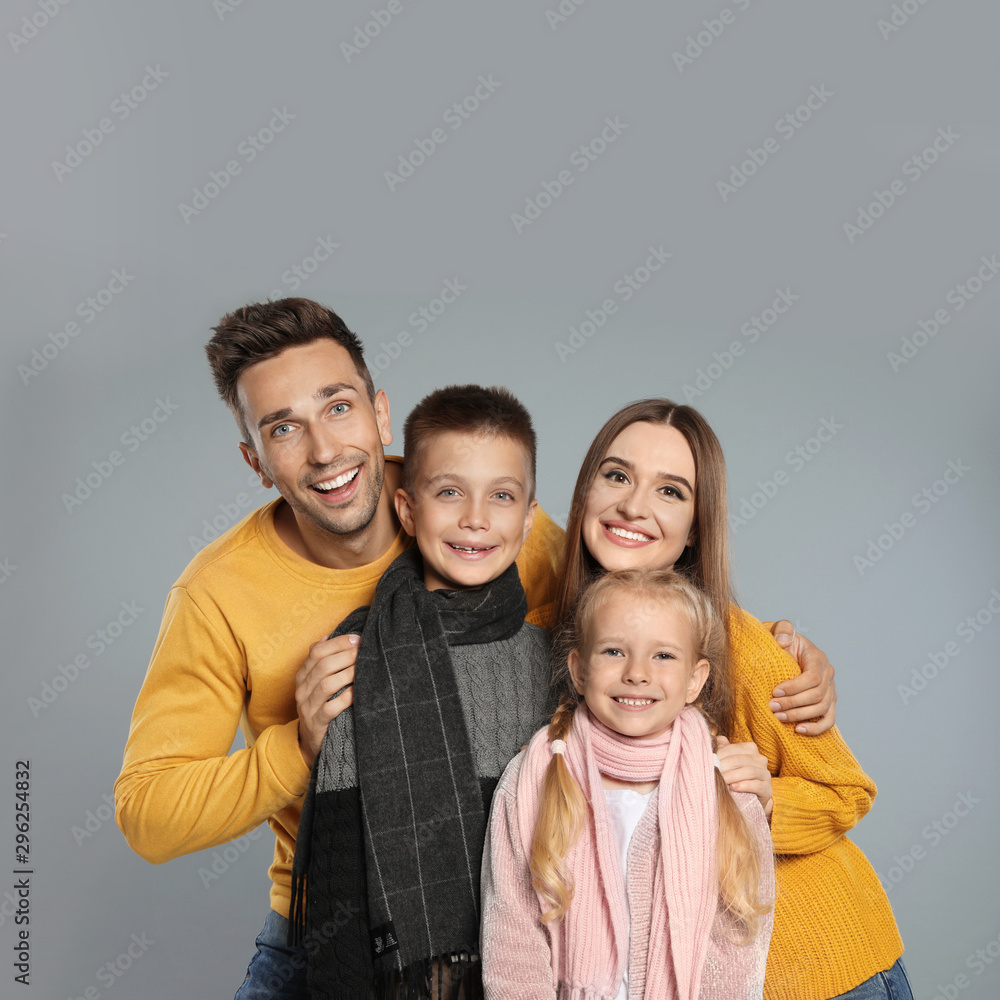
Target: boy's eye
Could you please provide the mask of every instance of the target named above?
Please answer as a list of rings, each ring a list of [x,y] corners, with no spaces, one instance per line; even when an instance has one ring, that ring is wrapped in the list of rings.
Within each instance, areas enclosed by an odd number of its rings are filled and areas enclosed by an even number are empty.
[[[494,494],[494,498],[502,501],[513,500],[515,499],[513,494],[508,491],[498,491]]]
[[[454,496],[458,496],[458,490],[452,487],[447,487],[439,491],[438,496],[444,496],[449,497]]]

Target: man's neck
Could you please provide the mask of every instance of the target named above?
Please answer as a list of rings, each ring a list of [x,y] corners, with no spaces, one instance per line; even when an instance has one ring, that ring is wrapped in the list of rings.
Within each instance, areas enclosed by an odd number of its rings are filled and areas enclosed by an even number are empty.
[[[280,503],[276,508],[274,522],[276,531],[280,539],[299,555],[311,562],[331,569],[354,569],[376,561],[390,548],[400,529],[393,502],[394,495],[401,482],[401,468],[397,462],[386,462],[383,488],[374,517],[365,528],[348,535],[340,535],[322,530],[309,523],[301,524],[287,503]]]

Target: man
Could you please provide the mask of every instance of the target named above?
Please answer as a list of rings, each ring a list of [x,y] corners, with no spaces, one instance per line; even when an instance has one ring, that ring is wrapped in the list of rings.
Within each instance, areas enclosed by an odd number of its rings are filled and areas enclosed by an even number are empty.
[[[309,300],[293,298],[249,305],[223,317],[206,349],[217,387],[242,433],[241,453],[267,489],[275,485],[281,497],[257,510],[197,554],[170,591],[150,665],[134,711],[122,772],[115,786],[116,819],[132,849],[153,863],[222,844],[267,821],[276,836],[268,917],[239,1000],[302,995],[305,965],[303,955],[284,947],[294,849],[303,793],[329,721],[351,704],[357,636],[322,639],[356,607],[370,603],[380,575],[410,542],[397,519],[391,500],[400,482],[401,463],[382,452],[392,441],[388,399],[372,385],[359,340],[335,313]],[[552,600],[562,532],[540,509],[517,563],[531,610]],[[227,755],[239,724],[247,748]],[[324,941],[306,941],[307,949],[328,945],[338,930],[332,925]],[[833,670],[821,664],[825,687]]]

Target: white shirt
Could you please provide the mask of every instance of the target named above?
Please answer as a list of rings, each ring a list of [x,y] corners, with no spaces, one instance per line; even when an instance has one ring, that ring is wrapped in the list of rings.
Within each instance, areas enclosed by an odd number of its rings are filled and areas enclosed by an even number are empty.
[[[635,829],[656,789],[645,794],[641,794],[629,789],[603,789],[611,826],[617,842],[623,878],[623,885],[627,884],[627,860],[628,848]],[[615,1000],[627,1000],[628,988],[628,970],[626,961],[626,968],[622,984]],[[628,900],[626,892],[626,914],[628,915]]]

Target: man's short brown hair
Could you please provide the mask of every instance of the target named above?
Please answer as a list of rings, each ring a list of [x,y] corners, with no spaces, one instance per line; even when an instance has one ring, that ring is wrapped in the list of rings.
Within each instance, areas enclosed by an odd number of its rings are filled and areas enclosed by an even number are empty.
[[[488,437],[505,437],[521,445],[527,458],[529,482],[525,484],[530,499],[534,498],[536,471],[536,437],[529,412],[507,388],[499,386],[487,387],[470,384],[450,386],[434,391],[422,399],[409,414],[404,424],[404,460],[402,486],[411,496],[423,448],[430,437],[445,432],[459,432]]]
[[[257,363],[275,357],[290,347],[303,346],[324,338],[332,339],[347,351],[364,383],[370,400],[374,403],[375,395],[374,385],[363,356],[363,346],[357,335],[351,332],[337,314],[313,300],[302,298],[286,298],[249,304],[224,316],[214,328],[214,334],[205,348],[216,386],[221,397],[232,411],[243,434],[245,443],[253,446],[238,394],[238,381],[244,370]]]

